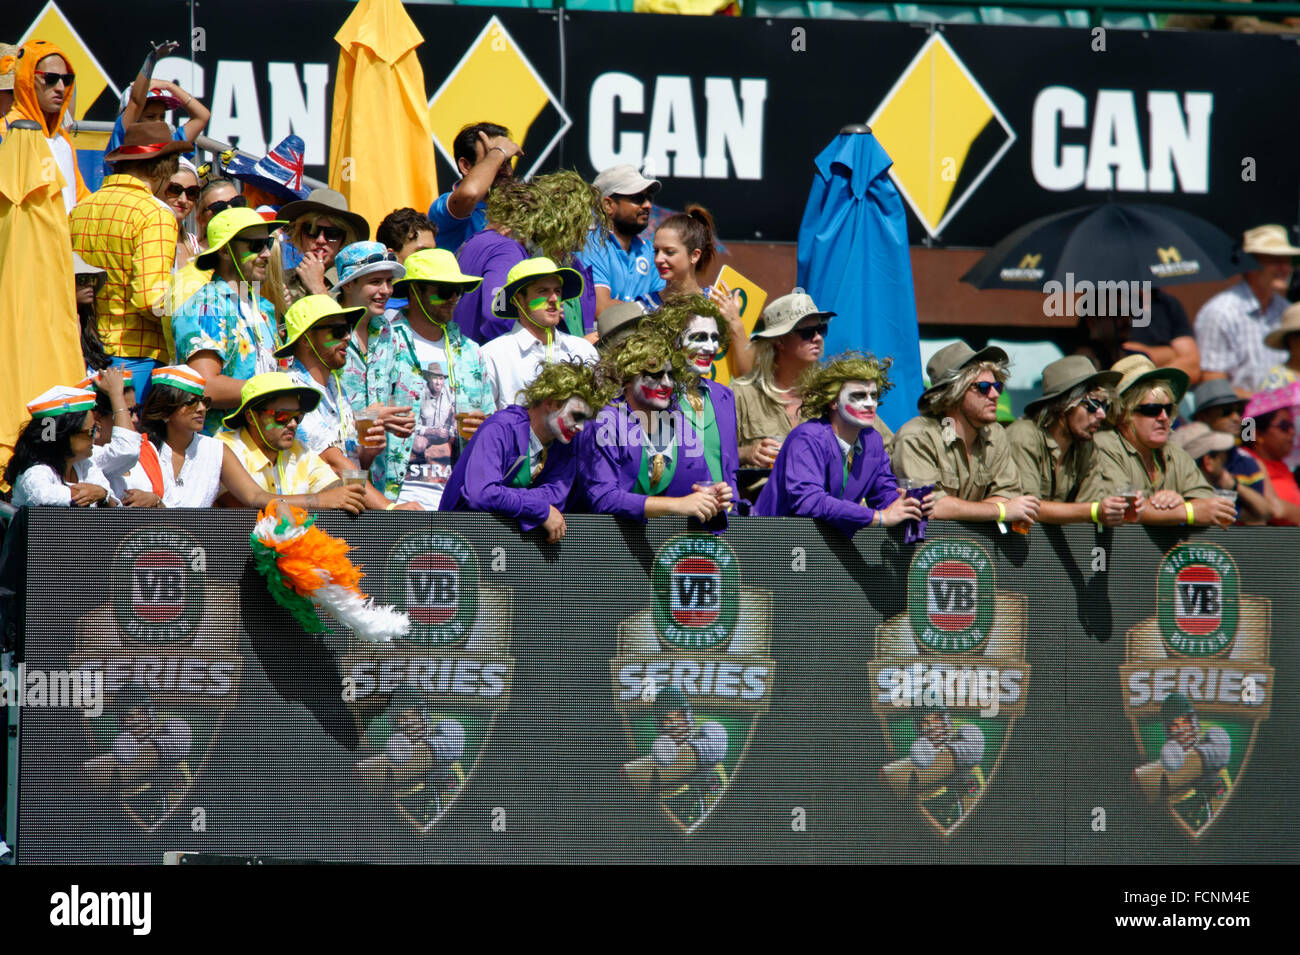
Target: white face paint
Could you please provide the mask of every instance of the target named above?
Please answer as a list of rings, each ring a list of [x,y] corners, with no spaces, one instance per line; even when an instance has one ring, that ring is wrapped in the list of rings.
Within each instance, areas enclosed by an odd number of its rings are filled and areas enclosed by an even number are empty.
[[[878,400],[878,386],[873,382],[851,381],[844,384],[836,401],[836,410],[842,421],[853,427],[859,428],[870,426],[875,419]]]
[[[707,372],[721,346],[721,339],[716,320],[711,317],[695,315],[689,322],[682,335],[682,344],[695,368],[701,372]]]
[[[633,393],[640,403],[653,410],[666,410],[672,399],[673,383],[670,369],[664,368],[661,372],[654,374],[640,373],[633,379]]]
[[[576,396],[571,396],[558,409],[547,416],[546,423],[551,434],[563,444],[569,444],[584,427],[586,421],[592,417],[592,409],[584,400]]]

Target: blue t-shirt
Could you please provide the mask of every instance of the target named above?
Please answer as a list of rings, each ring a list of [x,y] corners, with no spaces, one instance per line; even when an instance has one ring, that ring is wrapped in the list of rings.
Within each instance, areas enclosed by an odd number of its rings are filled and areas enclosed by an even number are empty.
[[[486,203],[480,201],[467,219],[455,218],[448,209],[447,205],[451,191],[438,196],[428,211],[428,217],[437,229],[436,244],[439,249],[447,249],[455,253],[473,235],[482,231],[486,227],[487,221]]]
[[[597,238],[597,233],[593,229],[584,250],[577,255],[591,272],[593,284],[608,288],[613,299],[629,302],[642,301],[663,289],[665,284],[654,266],[654,253],[652,244],[640,235],[633,239],[630,250],[625,252],[619,240],[611,235],[602,240]]]
[[[112,133],[103,154],[108,155],[115,151],[122,144],[124,137],[124,123],[120,114],[115,123]],[[187,138],[183,126],[173,129],[173,141],[185,141]],[[103,174],[105,177],[115,174],[111,164],[104,162],[103,167]],[[181,154],[193,158],[194,151],[190,150]]]

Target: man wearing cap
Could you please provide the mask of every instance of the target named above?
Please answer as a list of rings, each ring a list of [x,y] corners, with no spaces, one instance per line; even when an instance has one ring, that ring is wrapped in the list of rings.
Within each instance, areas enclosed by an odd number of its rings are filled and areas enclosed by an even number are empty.
[[[1078,499],[1078,489],[1091,466],[1093,439],[1104,423],[1113,397],[1111,390],[1123,375],[1114,371],[1095,371],[1090,361],[1082,356],[1068,356],[1048,365],[1043,372],[1043,396],[1026,404],[1024,416],[1006,427],[1005,432],[1020,474],[1021,490],[1040,499],[1038,521],[1059,524],[1089,521],[1110,526],[1121,524],[1127,504],[1123,496],[1109,495],[1096,502]]]
[[[89,264],[104,269],[108,276],[96,299],[100,338],[115,364],[124,364],[140,384],[143,399],[151,371],[171,358],[162,324],[166,319],[166,301],[179,227],[171,209],[155,197],[176,171],[183,145],[170,139],[169,129],[162,123],[137,123],[129,129],[122,147],[105,157],[117,163],[117,173],[104,179],[103,186],[72,210],[70,225],[73,250]]]
[[[1241,398],[1227,379],[1215,379],[1198,385],[1193,392],[1193,421],[1204,423],[1214,431],[1231,435],[1235,441],[1228,453],[1225,470],[1248,492],[1240,497],[1244,501],[1249,498],[1251,505],[1261,503],[1255,498],[1267,498],[1271,493],[1266,474],[1257,460],[1239,447],[1243,429],[1243,417],[1247,402]]]
[[[455,465],[438,509],[488,511],[518,522],[523,533],[542,526],[552,544],[563,537],[567,528],[562,513],[577,471],[576,439],[587,423],[607,402],[611,394],[597,383],[594,367],[574,361],[547,365],[521,396],[522,400],[493,414],[478,430]]]
[[[542,366],[575,357],[594,363],[599,359],[595,347],[583,338],[565,333],[558,328],[563,318],[563,300],[578,298],[583,292],[583,279],[574,269],[557,267],[551,259],[540,257],[524,260],[512,268],[492,312],[499,318],[517,320],[513,330],[487,343],[481,351],[495,406],[502,407],[515,403],[518,395],[535,379]]]
[[[1215,492],[1187,452],[1169,442],[1176,410],[1189,382],[1185,373],[1175,368],[1156,368],[1143,356],[1132,356],[1119,362],[1113,370],[1124,371],[1117,387],[1120,405],[1116,430],[1099,432],[1094,439],[1095,456],[1077,496],[1083,500],[1101,500],[1126,487],[1136,489],[1137,520],[1144,524],[1168,525],[1187,524],[1228,526],[1236,517],[1233,503],[1214,496]]]
[[[1193,459],[1208,482],[1217,490],[1233,491],[1237,494],[1238,524],[1259,525],[1267,523],[1273,512],[1271,505],[1264,495],[1239,483],[1237,477],[1226,468],[1229,455],[1237,450],[1234,435],[1215,430],[1202,421],[1194,421],[1175,429],[1169,441],[1183,450]]]
[[[1292,275],[1292,257],[1300,254],[1300,249],[1290,244],[1285,226],[1264,225],[1249,230],[1244,234],[1243,251],[1253,257],[1258,267],[1244,271],[1242,280],[1208,300],[1197,314],[1194,326],[1205,381],[1227,377],[1242,398],[1249,398],[1273,367],[1287,359],[1286,352],[1265,343],[1266,335],[1280,326],[1287,303],[1285,297]]]
[[[195,258],[199,269],[213,268],[213,278],[181,305],[171,322],[178,358],[189,364],[207,380],[207,394],[213,401],[205,422],[204,434],[215,435],[225,412],[239,404],[241,389],[248,378],[278,369],[275,351],[278,346],[274,307],[261,293],[271,254],[270,228],[278,223],[265,221],[256,211],[246,208],[229,208],[212,218],[207,230],[208,250]]]
[[[642,235],[649,222],[652,198],[662,186],[658,180],[646,178],[631,164],[619,164],[602,171],[592,183],[601,194],[603,206],[610,219],[612,229],[607,235],[594,228],[585,248],[578,257],[590,270],[595,289],[597,317],[614,302],[636,302],[664,288],[665,283],[654,266],[654,248]]]
[[[598,353],[604,356],[615,346],[638,328],[646,316],[646,311],[640,304],[631,302],[615,302],[601,312],[596,322],[597,338],[596,344]]]
[[[521,148],[510,140],[507,128],[493,123],[475,123],[463,127],[453,140],[453,155],[461,177],[449,192],[439,195],[429,209],[428,218],[437,228],[440,247],[456,253],[469,238],[487,226],[486,196],[496,184],[513,178],[513,157],[523,154]]]
[[[312,191],[306,199],[289,202],[280,208],[276,215],[287,223],[277,234],[268,274],[269,296],[283,311],[300,298],[309,294],[331,294],[329,270],[338,266],[335,260],[344,248],[369,239],[370,227],[365,217],[349,210],[346,198],[334,189],[320,188]]]
[[[925,484],[935,484],[933,518],[970,521],[1031,522],[1038,520],[1039,497],[1021,493],[1021,480],[1010,445],[1002,428],[997,423],[997,401],[1009,374],[1007,353],[994,346],[975,351],[962,340],[937,351],[926,365],[930,385],[918,399],[919,416],[907,421],[895,435],[891,456],[895,475]]]
[[[462,273],[453,254],[445,249],[418,250],[407,257],[405,276],[395,283],[395,290],[409,301],[405,308],[387,311],[384,324],[372,338],[367,355],[364,402],[371,406],[404,406],[417,410],[414,430],[389,430],[383,450],[371,467],[372,479],[392,500],[421,502],[425,507],[435,508],[460,447],[496,407],[479,346],[463,334],[452,318],[462,294],[479,286],[481,278]],[[447,444],[447,459],[437,464],[424,460],[429,447]]]

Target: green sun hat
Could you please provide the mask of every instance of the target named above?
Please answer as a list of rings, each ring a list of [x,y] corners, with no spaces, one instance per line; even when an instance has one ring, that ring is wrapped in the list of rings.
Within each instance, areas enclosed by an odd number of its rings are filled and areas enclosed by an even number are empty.
[[[422,282],[460,286],[463,292],[468,293],[481,285],[483,278],[462,273],[455,255],[447,249],[423,249],[411,254],[404,262],[406,273],[404,277],[393,283],[395,293],[404,297],[409,297],[408,282]]]
[[[273,353],[278,357],[287,357],[291,355],[298,339],[317,323],[327,318],[342,316],[351,318],[354,330],[367,315],[367,309],[363,307],[342,307],[330,296],[322,294],[313,294],[300,299],[289,308],[285,314],[286,332],[286,342]]]
[[[282,372],[272,372],[257,375],[247,380],[241,389],[240,404],[232,413],[223,418],[223,424],[233,430],[238,430],[244,412],[249,405],[265,398],[279,394],[293,394],[299,397],[301,409],[305,414],[315,409],[321,399],[320,392],[298,383],[287,374]]]
[[[584,282],[580,273],[574,269],[559,267],[548,257],[539,257],[523,260],[512,267],[507,276],[507,282],[500,294],[500,298],[493,300],[493,315],[502,318],[516,318],[520,317],[512,298],[518,291],[538,279],[550,276],[560,277],[562,284],[560,295],[561,301],[578,298],[583,294]]]
[[[268,233],[273,233],[274,227],[286,224],[283,220],[266,220],[253,209],[245,207],[232,207],[224,210],[212,218],[207,227],[206,234],[208,249],[194,259],[196,267],[203,270],[214,269],[216,262],[216,254],[241,232],[256,227],[268,228]]]

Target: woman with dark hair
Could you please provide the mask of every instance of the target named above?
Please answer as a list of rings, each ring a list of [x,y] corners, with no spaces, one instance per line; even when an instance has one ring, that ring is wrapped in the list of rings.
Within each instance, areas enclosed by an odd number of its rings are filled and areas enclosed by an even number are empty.
[[[338,488],[342,493],[326,498],[329,493],[282,496],[270,494],[259,487],[240,462],[234,451],[220,440],[201,434],[210,401],[204,394],[205,379],[188,365],[162,367],[154,372],[152,386],[141,412],[141,423],[147,439],[141,446],[140,465],[127,476],[127,486],[152,493],[154,506],[177,507],[211,507],[223,486],[242,506],[260,509],[276,497],[292,505],[307,508],[338,506],[357,514],[363,507],[360,487]],[[144,498],[140,506],[149,506]]]
[[[1253,438],[1245,443],[1245,451],[1259,462],[1272,486],[1277,499],[1268,523],[1273,525],[1300,526],[1300,488],[1293,473],[1286,465],[1286,459],[1295,446],[1296,432],[1293,409],[1289,406],[1277,407],[1278,392],[1265,392],[1256,395],[1247,406],[1244,421],[1253,421]]]
[[[98,334],[98,317],[96,309],[96,297],[98,290],[106,280],[106,270],[90,265],[74,252],[75,297],[81,333],[81,349],[88,373],[97,372],[109,366],[111,361]]]
[[[92,506],[102,503],[116,506],[119,502],[110,492],[108,480],[91,459],[92,447],[94,393],[83,389],[58,386],[45,392],[27,405],[31,418],[18,435],[12,457],[5,468],[4,479],[12,488],[12,504],[16,507],[27,505]]]
[[[715,222],[708,210],[697,204],[689,204],[683,213],[674,214],[663,221],[656,230],[654,243],[655,265],[666,284],[662,291],[648,296],[656,306],[670,298],[685,295],[703,295],[717,306],[729,329],[734,348],[731,358],[732,373],[738,377],[747,373],[753,368],[753,356],[740,316],[740,306],[736,295],[727,289],[702,286],[701,281],[716,261]]]

